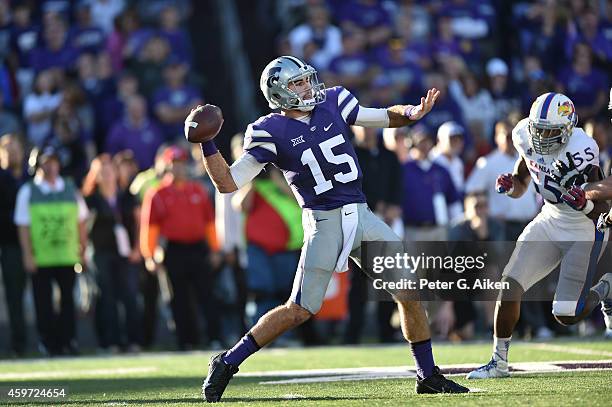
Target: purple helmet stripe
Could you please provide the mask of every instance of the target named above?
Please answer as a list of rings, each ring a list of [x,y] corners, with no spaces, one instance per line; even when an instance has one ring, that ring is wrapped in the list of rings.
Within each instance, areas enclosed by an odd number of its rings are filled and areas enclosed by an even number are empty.
[[[546,119],[548,111],[549,108],[553,98],[556,94],[557,93],[552,92],[550,93],[549,93],[544,102],[542,108],[540,116],[540,119]]]

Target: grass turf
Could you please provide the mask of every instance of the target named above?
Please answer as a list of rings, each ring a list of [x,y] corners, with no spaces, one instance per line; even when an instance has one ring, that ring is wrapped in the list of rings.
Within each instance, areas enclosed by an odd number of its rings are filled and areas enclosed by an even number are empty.
[[[609,391],[612,387],[612,371],[576,372],[518,375],[509,379],[477,381],[467,381],[460,377],[455,378],[461,383],[481,391],[466,395],[433,395],[419,396],[414,393],[414,379],[393,379],[301,384],[261,385],[262,380],[275,380],[271,377],[235,377],[224,395],[224,405],[274,406],[303,406],[404,405],[411,402],[420,405],[610,405]],[[182,405],[201,405],[200,388],[210,352],[195,352],[186,354],[143,354],[138,356],[86,357],[81,358],[0,362],[0,387],[4,390],[11,387],[68,387],[69,398],[58,403],[65,405]],[[242,372],[300,369],[413,365],[407,346],[361,347],[332,347],[301,349],[274,349],[262,351],[241,366]],[[515,362],[534,361],[552,361],[612,359],[612,341],[553,341],[546,343],[513,343],[510,352],[510,359]],[[461,363],[485,363],[490,355],[490,343],[476,344],[437,344],[434,349],[436,360],[441,365]],[[35,405],[49,405],[50,401],[16,401],[0,398],[0,404]]]

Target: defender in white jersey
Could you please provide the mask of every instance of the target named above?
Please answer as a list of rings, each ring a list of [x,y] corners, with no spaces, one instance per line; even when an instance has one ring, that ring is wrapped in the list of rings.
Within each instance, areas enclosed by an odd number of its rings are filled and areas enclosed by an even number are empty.
[[[577,119],[573,103],[564,94],[548,93],[538,97],[532,106],[529,117],[520,121],[513,130],[513,142],[520,155],[513,174],[503,174],[497,180],[497,191],[517,199],[525,192],[531,179],[544,202],[541,212],[526,227],[519,237],[513,253],[503,273],[503,279],[510,284],[511,290],[502,292],[501,299],[496,306],[493,356],[489,363],[469,373],[467,379],[491,378],[508,376],[508,350],[512,333],[520,314],[520,299],[523,293],[554,270],[560,264],[560,273],[551,312],[559,322],[565,325],[574,324],[588,315],[598,303],[610,296],[609,283],[605,277],[596,285],[592,287],[596,266],[608,239],[608,232],[599,232],[594,221],[601,212],[607,211],[607,202],[586,200],[584,191],[579,187],[587,182],[602,179],[599,167],[599,150],[597,144],[580,128],[575,127]]]

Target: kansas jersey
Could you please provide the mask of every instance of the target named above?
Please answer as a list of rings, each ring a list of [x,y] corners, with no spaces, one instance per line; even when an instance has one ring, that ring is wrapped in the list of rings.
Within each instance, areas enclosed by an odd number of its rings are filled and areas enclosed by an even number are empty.
[[[554,173],[553,162],[559,160],[567,164],[566,152],[570,152],[579,171],[583,171],[588,164],[599,166],[599,149],[594,139],[590,137],[580,128],[574,128],[568,142],[555,153],[550,155],[539,155],[529,146],[528,119],[526,118],[519,122],[513,130],[513,143],[518,152],[525,162],[529,170],[531,178],[536,188],[537,192],[541,195],[545,202],[542,212],[554,218],[568,220],[584,221],[586,218],[584,214],[573,209],[560,199],[565,190],[550,176]]]
[[[362,173],[351,140],[351,133],[349,126],[355,123],[359,107],[358,100],[347,90],[342,87],[326,88],[326,101],[315,106],[310,113],[310,119],[308,123],[276,113],[262,117],[248,126],[245,135],[244,150],[253,156],[260,163],[272,163],[281,169],[297,200],[301,207],[306,208],[324,210],[334,209],[350,203],[362,203],[366,202],[362,189]]]

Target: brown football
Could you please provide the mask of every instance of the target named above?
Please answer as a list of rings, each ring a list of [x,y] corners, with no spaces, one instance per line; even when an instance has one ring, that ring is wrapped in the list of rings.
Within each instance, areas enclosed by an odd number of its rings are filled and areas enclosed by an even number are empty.
[[[194,143],[203,143],[212,139],[217,135],[221,128],[224,121],[221,109],[215,105],[207,104],[201,107],[201,105],[192,110],[185,121],[185,135],[188,141]]]

